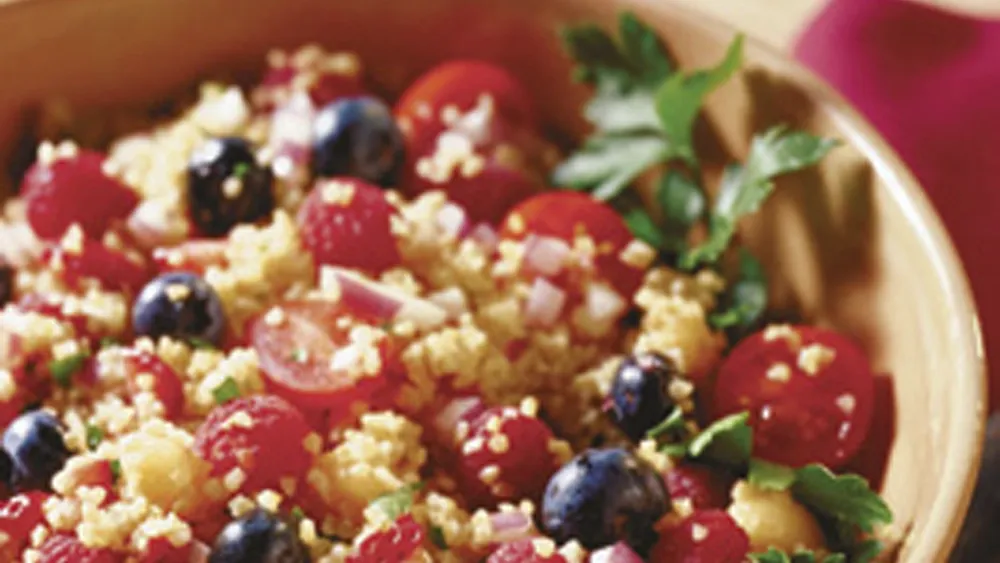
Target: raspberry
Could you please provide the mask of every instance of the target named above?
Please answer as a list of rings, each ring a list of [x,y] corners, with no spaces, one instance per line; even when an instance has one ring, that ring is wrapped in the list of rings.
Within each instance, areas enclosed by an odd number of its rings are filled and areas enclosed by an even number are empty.
[[[82,241],[79,251],[69,251],[61,247],[53,247],[47,250],[45,257],[49,265],[59,272],[68,285],[75,287],[79,285],[81,278],[92,278],[97,280],[104,289],[134,292],[143,286],[150,278],[150,272],[145,263],[138,259],[133,259],[121,251],[109,248],[99,242],[87,239]]]
[[[179,376],[171,367],[155,355],[142,351],[136,351],[126,356],[130,392],[135,395],[144,390],[143,386],[145,382],[139,380],[140,376],[149,375],[153,377],[152,388],[150,389],[164,407],[164,416],[169,420],[177,419],[184,407],[184,390]]]
[[[492,553],[485,563],[568,563],[567,559],[558,552],[553,541],[547,538],[537,538],[531,539],[527,538],[503,544]]]
[[[10,540],[0,545],[0,559],[8,561],[20,560],[20,552],[28,542],[30,533],[37,525],[43,523],[42,505],[49,495],[45,493],[33,491],[16,495],[0,503],[0,531]]]
[[[26,201],[28,222],[39,238],[52,239],[62,236],[73,223],[78,223],[90,238],[99,239],[111,222],[128,216],[138,203],[138,197],[130,188],[103,172],[104,155],[95,151],[79,150],[76,155],[57,159],[51,162],[37,162],[25,173],[20,192]]]
[[[151,538],[146,548],[139,556],[137,563],[190,563],[192,559],[193,544],[190,542],[179,547],[173,545],[170,541],[163,537]]]
[[[694,509],[723,509],[729,504],[731,488],[736,479],[721,470],[698,464],[681,464],[674,467],[666,473],[665,479],[671,498],[676,501],[683,498],[689,499]]]
[[[240,468],[246,477],[239,489],[242,493],[250,494],[265,489],[281,490],[281,481],[286,478],[301,479],[311,465],[312,457],[302,443],[311,430],[302,414],[288,402],[274,395],[262,395],[233,400],[214,409],[195,433],[195,446],[197,454],[212,464],[212,476],[222,477],[235,468]]]
[[[749,539],[747,535],[726,512],[719,510],[706,510],[696,512],[682,522],[663,531],[648,560],[660,563],[743,563],[750,546]]]
[[[548,448],[554,436],[545,423],[512,407],[495,407],[484,412],[471,424],[468,438],[461,447],[459,463],[459,475],[460,487],[467,500],[474,506],[492,506],[501,501],[515,501],[526,498],[539,500],[551,475],[558,469],[558,461]]]
[[[37,563],[119,563],[124,561],[124,556],[102,548],[90,548],[85,546],[74,536],[63,534],[57,534],[47,538],[40,548],[40,557]]]
[[[312,254],[318,264],[338,265],[378,273],[400,264],[400,258],[395,239],[391,233],[390,220],[394,210],[387,200],[383,191],[372,185],[352,178],[335,178],[318,182],[301,207],[298,214],[299,229],[305,246]]]
[[[411,561],[422,561],[422,559],[412,559],[417,556],[425,537],[425,532],[423,528],[411,515],[407,514],[399,518],[386,529],[378,531],[363,539],[357,549],[357,553],[352,555],[347,559],[347,563],[367,563],[380,562],[405,563]]]

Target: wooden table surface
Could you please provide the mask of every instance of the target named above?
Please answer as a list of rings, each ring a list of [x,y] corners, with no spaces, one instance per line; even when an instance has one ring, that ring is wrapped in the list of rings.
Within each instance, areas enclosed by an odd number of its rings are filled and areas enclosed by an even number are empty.
[[[696,9],[701,10],[744,31],[750,35],[784,49],[790,48],[798,34],[806,23],[826,4],[828,0],[682,0]],[[966,13],[1000,17],[1000,0],[918,0],[924,3],[938,6]]]

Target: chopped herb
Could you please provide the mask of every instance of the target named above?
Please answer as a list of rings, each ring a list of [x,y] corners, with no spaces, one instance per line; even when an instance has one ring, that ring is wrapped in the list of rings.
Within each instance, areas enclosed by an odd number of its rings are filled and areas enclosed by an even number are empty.
[[[791,489],[793,496],[814,512],[822,516],[833,518],[845,524],[857,527],[861,532],[872,533],[876,524],[891,524],[893,517],[891,510],[882,498],[870,488],[868,482],[863,478],[854,474],[835,475],[827,468],[818,464],[811,464],[796,470],[796,477]]]
[[[765,460],[754,458],[750,460],[747,480],[758,489],[777,491],[787,490],[795,481],[796,477],[796,473],[794,469],[789,467],[764,461]]]
[[[679,435],[685,431],[685,419],[683,410],[677,405],[671,412],[662,422],[647,431],[647,438],[656,439],[665,436],[671,437]]]
[[[217,404],[221,405],[229,401],[239,398],[240,394],[240,390],[235,380],[231,377],[225,377],[227,378],[212,391],[213,397]]]
[[[443,530],[440,526],[433,525],[429,527],[428,534],[433,544],[440,550],[449,550]]]
[[[61,387],[65,389],[69,388],[72,383],[72,376],[82,369],[90,355],[86,353],[77,353],[63,358],[51,360],[48,364],[49,371],[56,383]]]
[[[86,442],[88,449],[95,451],[104,438],[104,433],[98,426],[88,424],[86,427]]]
[[[187,340],[188,344],[193,348],[197,350],[212,350],[216,349],[215,344],[208,340],[200,338],[194,337],[189,337]]]
[[[250,164],[245,162],[237,162],[233,167],[232,176],[238,179],[244,178],[251,168]]]
[[[294,362],[299,363],[305,363],[309,360],[309,355],[307,350],[303,348],[294,348],[291,353],[291,358]]]
[[[424,486],[422,482],[418,482],[404,486],[397,490],[383,495],[375,499],[371,503],[372,506],[376,506],[389,518],[393,520],[406,513],[410,510],[416,495]]]
[[[731,334],[733,341],[737,340],[739,336],[754,327],[766,309],[768,297],[767,279],[760,262],[749,252],[741,248],[739,254],[739,275],[735,282],[731,284],[722,299],[725,309],[720,312],[713,313],[708,320],[715,329],[729,329],[737,334]]]
[[[659,227],[655,221],[643,207],[633,206],[623,213],[623,217],[625,222],[633,236],[645,242],[655,248],[660,248],[665,246],[665,239]]]
[[[659,88],[656,95],[656,107],[664,133],[670,144],[671,155],[684,161],[691,166],[696,167],[698,163],[693,144],[693,128],[707,95],[731,78],[741,68],[743,56],[743,37],[739,34],[730,45],[724,58],[717,66],[688,74],[676,73],[670,76]]]
[[[761,134],[755,135],[745,165],[732,165],[727,168],[723,176],[718,197],[709,219],[709,235],[707,240],[682,257],[681,266],[686,269],[692,269],[701,264],[716,262],[728,246],[740,219],[757,211],[763,202],[773,191],[776,177],[812,166],[838,144],[835,140],[819,137],[800,131],[788,131],[784,126],[776,126]]]
[[[694,458],[701,459],[735,467],[743,467],[748,463],[752,449],[752,431],[748,423],[749,413],[743,412],[718,419],[691,440],[689,448],[689,455]]]
[[[122,472],[121,463],[119,459],[114,459],[109,461],[109,466],[112,474],[112,478],[115,483],[119,481]]]
[[[291,509],[290,513],[293,519],[297,521],[304,520],[305,516],[304,512],[301,507],[295,506]]]
[[[707,205],[707,198],[703,189],[694,180],[677,170],[670,170],[661,177],[656,189],[655,198],[664,218],[661,238],[664,240],[658,247],[673,252],[681,252],[687,250],[687,234],[691,227],[704,216]]]
[[[119,345],[120,344],[119,340],[113,337],[109,336],[105,336],[100,339],[100,349],[104,349]]]
[[[834,553],[821,557],[809,550],[798,550],[790,555],[771,546],[767,552],[750,554],[748,557],[755,563],[847,563],[847,557],[842,553]]]

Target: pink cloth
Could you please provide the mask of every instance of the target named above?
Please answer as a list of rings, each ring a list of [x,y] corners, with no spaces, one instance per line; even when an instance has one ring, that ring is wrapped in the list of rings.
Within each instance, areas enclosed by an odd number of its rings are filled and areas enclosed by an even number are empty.
[[[801,36],[795,55],[837,88],[876,126],[914,172],[930,196],[950,232],[968,271],[983,320],[988,358],[992,358],[991,408],[1000,407],[1000,22],[956,15],[904,0],[833,0]]]

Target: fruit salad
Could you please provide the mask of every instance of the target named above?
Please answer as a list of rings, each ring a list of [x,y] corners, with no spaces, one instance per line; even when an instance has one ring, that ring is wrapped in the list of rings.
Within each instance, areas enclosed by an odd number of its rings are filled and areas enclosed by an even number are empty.
[[[781,127],[756,133],[744,161],[728,165],[714,187],[692,141],[704,98],[740,71],[742,42],[738,37],[716,68],[677,70],[653,31],[628,13],[614,35],[590,24],[565,29],[562,38],[592,96],[583,113],[593,130],[577,147],[559,146],[543,133],[545,121],[516,75],[488,61],[455,59],[426,70],[397,95],[379,95],[357,56],[311,46],[269,54],[256,85],[205,84],[190,107],[96,147],[56,137],[42,143],[3,212],[0,276],[0,560],[33,563],[400,563],[404,562],[571,563],[863,563],[883,554],[892,513],[863,477],[846,470],[869,442],[876,405],[876,378],[860,344],[831,328],[771,319],[762,266],[739,242],[737,223],[762,205],[779,177],[816,164],[837,142]]]

